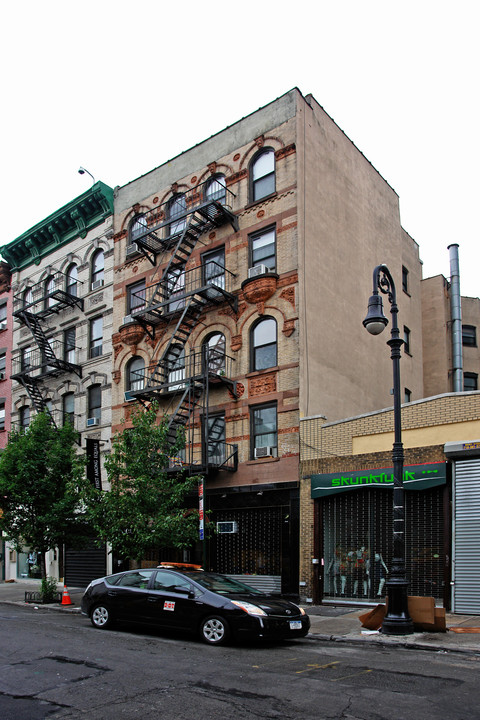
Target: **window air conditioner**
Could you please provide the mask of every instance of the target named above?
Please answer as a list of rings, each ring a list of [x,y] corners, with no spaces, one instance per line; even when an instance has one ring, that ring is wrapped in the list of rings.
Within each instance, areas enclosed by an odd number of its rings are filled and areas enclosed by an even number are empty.
[[[126,246],[126,256],[128,257],[137,254],[139,251],[137,246],[135,242]]]
[[[0,381],[5,380],[5,372],[0,372]]]
[[[124,394],[124,402],[130,402],[135,400],[135,397],[133,396],[131,391],[125,391]]]
[[[87,424],[86,422],[87,427],[91,427],[94,426],[99,425],[100,421],[99,418],[93,417],[87,419]]]
[[[269,270],[266,265],[261,264],[254,267],[249,268],[248,271],[248,278],[254,278],[261,275],[265,274],[269,272]]]
[[[6,320],[2,320],[4,321],[0,321],[0,331],[6,330],[7,326],[7,324]]]
[[[217,523],[217,534],[233,534],[238,532],[238,525],[236,521],[221,521]]]
[[[92,283],[92,290],[94,290],[98,289],[104,285],[104,280],[102,279],[98,280],[97,280]]]
[[[123,317],[122,325],[124,325],[129,324],[133,322],[133,319],[131,315],[130,314],[128,315]]]
[[[255,458],[259,458],[272,457],[273,455],[273,448],[270,446],[262,446],[264,447],[259,447],[255,448],[254,452],[254,456]]]

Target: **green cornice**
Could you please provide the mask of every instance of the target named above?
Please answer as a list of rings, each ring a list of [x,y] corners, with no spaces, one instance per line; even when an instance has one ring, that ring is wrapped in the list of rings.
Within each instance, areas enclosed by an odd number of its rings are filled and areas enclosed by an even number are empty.
[[[89,231],[100,224],[109,216],[113,214],[113,189],[101,182],[96,182],[89,190],[73,200],[8,244],[0,248],[0,254],[9,264],[12,269],[21,269],[33,264],[38,265],[43,258],[62,246],[78,237],[85,238]]]

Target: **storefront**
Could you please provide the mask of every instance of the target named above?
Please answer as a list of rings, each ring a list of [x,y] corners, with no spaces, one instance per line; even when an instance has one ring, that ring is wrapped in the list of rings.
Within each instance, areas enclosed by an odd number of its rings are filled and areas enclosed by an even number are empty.
[[[377,601],[385,597],[385,586],[391,564],[393,504],[393,467],[311,475],[311,497],[315,500],[317,573],[316,585],[317,601]],[[405,505],[406,566],[409,583],[409,595],[434,596],[440,604],[444,603],[448,588],[446,560],[449,537],[448,519],[444,511],[448,506],[447,483],[447,467],[445,461],[426,464],[406,466],[404,470]]]

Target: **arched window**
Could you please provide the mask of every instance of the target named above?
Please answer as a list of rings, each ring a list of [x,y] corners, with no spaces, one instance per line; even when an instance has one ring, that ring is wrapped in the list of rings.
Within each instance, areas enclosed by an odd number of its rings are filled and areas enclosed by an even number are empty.
[[[92,258],[91,286],[92,290],[96,289],[100,287],[104,284],[104,254],[103,250],[97,250],[94,254]]]
[[[224,175],[216,175],[210,180],[206,186],[206,190],[205,195],[206,200],[212,200],[217,201],[221,203],[225,203],[226,195],[226,181]]]
[[[126,367],[126,391],[134,391],[143,389],[145,376],[144,377],[145,364],[144,359],[136,355],[135,357],[131,358]]]
[[[147,228],[147,219],[142,215],[138,216],[135,216],[132,220],[129,227],[129,245],[135,243],[136,239],[144,234]]]
[[[52,307],[56,302],[52,294],[55,290],[55,280],[53,276],[49,276],[45,282],[45,309]]]
[[[225,374],[225,355],[226,345],[225,336],[221,333],[213,333],[206,338],[203,344],[204,360],[210,373],[221,375]]]
[[[66,292],[70,295],[74,297],[78,297],[78,270],[76,264],[72,264],[67,268],[66,279]]]
[[[251,193],[251,201],[254,202],[275,192],[275,156],[273,148],[266,148],[256,154],[252,161],[250,171]]]
[[[170,391],[175,391],[184,388],[185,370],[185,350],[183,346],[179,345],[172,345],[165,360],[165,368]]]
[[[252,329],[251,334],[251,370],[260,370],[276,366],[277,364],[277,325],[275,320],[271,317],[267,317],[256,323]]]
[[[184,194],[177,194],[170,202],[168,209],[168,214],[170,221],[170,235],[178,234],[183,231],[186,225],[186,219],[185,215],[186,209],[186,199]]]
[[[75,397],[73,392],[63,394],[62,403],[62,408],[63,424],[66,424],[68,421],[71,425],[75,425],[74,424]]]
[[[33,303],[33,291],[31,287],[27,287],[23,295],[23,302],[25,308]]]

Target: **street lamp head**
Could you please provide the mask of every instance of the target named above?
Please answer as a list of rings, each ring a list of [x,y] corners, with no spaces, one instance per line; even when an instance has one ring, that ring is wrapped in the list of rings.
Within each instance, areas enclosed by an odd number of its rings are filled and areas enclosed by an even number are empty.
[[[388,324],[388,318],[384,315],[382,298],[377,294],[374,293],[370,298],[368,304],[368,309],[366,318],[362,321],[364,326],[370,334],[377,335],[381,333]]]

